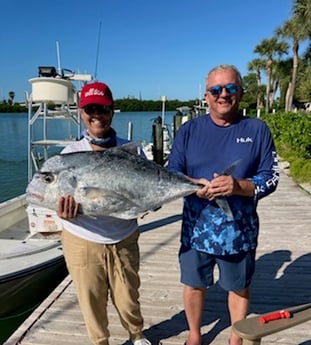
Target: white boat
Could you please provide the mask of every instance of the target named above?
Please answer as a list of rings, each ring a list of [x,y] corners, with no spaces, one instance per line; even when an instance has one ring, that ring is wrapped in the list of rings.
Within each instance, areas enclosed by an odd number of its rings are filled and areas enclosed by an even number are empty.
[[[182,123],[183,123],[195,117],[198,117],[207,114],[209,111],[209,107],[206,101],[202,99],[200,99],[198,104],[193,105],[192,107],[186,106],[182,106],[177,108],[177,114],[175,115],[179,115],[182,117],[181,122]]]
[[[50,292],[67,274],[66,268],[59,239],[52,239],[51,237],[37,234],[31,237],[29,226],[29,218],[26,211],[25,195],[20,196],[0,204],[0,217],[1,221],[0,226],[0,320],[7,319],[23,313],[36,306],[48,292]]]
[[[36,307],[65,277],[67,273],[60,240],[61,224],[55,212],[45,209],[26,205],[25,193],[10,200],[0,203],[0,323],[27,312]],[[28,144],[29,148],[28,167],[28,177],[30,181],[34,171],[38,169],[43,160],[49,158],[51,147],[63,147],[75,139],[71,137],[62,140],[49,138],[47,128],[51,120],[60,121],[67,121],[76,125],[78,137],[80,130],[80,118],[77,103],[77,93],[73,81],[87,81],[92,79],[90,75],[74,75],[66,76],[57,74],[54,67],[39,67],[39,77],[29,80],[32,86],[32,92],[30,96],[26,95],[26,102],[28,106]],[[34,138],[33,127],[38,120],[42,122],[42,133],[41,137]],[[49,110],[52,101],[55,105],[54,110]]]

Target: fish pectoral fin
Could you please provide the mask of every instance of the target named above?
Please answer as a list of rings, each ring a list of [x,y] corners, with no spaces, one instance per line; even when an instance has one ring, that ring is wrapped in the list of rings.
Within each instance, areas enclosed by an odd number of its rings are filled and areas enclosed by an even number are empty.
[[[92,187],[85,187],[80,189],[82,192],[84,197],[89,199],[93,199],[102,198],[104,194],[105,196],[108,192],[109,195],[109,191],[104,190],[104,189]]]
[[[128,204],[130,202],[132,205],[133,203],[131,200],[127,198],[123,195],[119,193],[106,189],[94,187],[82,187],[84,188],[80,188],[80,194],[85,198],[92,200],[104,199],[118,201],[118,200],[123,202],[127,201]]]
[[[85,212],[94,214],[111,215],[115,214],[117,212],[126,212],[131,209],[138,207],[132,200],[121,194],[110,190],[100,188],[92,187],[84,187],[79,190],[79,200],[82,205]],[[82,202],[84,198],[85,202]]]

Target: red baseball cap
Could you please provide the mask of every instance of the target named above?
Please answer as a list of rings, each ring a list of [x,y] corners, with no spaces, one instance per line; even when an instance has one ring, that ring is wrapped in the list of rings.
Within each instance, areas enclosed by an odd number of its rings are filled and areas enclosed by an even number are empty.
[[[90,104],[96,104],[104,106],[113,106],[114,104],[112,93],[109,87],[105,83],[99,82],[93,82],[95,83],[91,83],[87,84],[82,88],[80,96],[80,100],[79,104],[80,108],[84,108],[86,106]]]

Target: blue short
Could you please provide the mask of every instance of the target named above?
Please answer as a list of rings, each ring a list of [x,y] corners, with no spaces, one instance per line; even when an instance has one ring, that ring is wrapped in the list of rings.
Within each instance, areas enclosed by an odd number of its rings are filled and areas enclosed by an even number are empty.
[[[180,248],[179,259],[181,274],[181,282],[186,285],[196,288],[206,288],[212,286],[214,283],[214,270],[216,263],[219,271],[219,278],[218,283],[225,291],[239,291],[249,286],[255,269],[255,250],[232,255],[222,256],[217,256],[191,249]]]

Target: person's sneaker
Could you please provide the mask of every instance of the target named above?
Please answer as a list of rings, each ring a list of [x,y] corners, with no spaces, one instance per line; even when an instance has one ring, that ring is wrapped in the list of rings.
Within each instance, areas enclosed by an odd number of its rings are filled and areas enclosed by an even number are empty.
[[[133,342],[133,345],[152,345],[150,341],[149,342],[147,338],[143,338],[138,340],[137,340]]]

